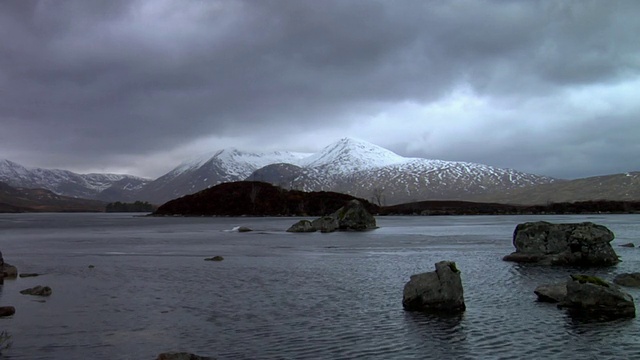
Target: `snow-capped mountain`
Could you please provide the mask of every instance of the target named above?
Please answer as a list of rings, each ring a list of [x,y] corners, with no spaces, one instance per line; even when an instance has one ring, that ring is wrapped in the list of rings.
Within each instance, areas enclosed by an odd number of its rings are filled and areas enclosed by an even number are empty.
[[[429,200],[464,200],[474,195],[504,191],[527,186],[551,183],[559,180],[547,177],[473,163],[402,157],[384,148],[362,141],[346,138],[326,147],[322,152],[303,159],[296,164],[287,165],[277,164],[265,167],[252,174],[248,179],[269,182],[287,188],[293,188],[309,191],[338,191],[370,200],[381,205],[388,205],[406,202]]]
[[[265,153],[249,153],[234,149],[226,149],[187,161],[148,185],[137,194],[137,198],[157,204],[225,182],[248,180],[264,181],[289,189],[297,189],[307,191],[334,191],[346,193],[387,205],[404,202],[439,199],[465,199],[473,195],[512,189],[532,185],[551,183],[556,179],[478,164],[403,157],[391,151],[364,141],[344,138],[326,147],[318,153],[310,154],[285,152]]]
[[[231,148],[199,156],[184,162],[166,174],[153,181],[125,175],[101,174],[83,175],[64,170],[51,170],[25,167],[7,160],[0,160],[0,180],[17,187],[47,189],[62,195],[109,201],[131,201],[140,200],[158,204],[225,182],[252,180],[268,182],[285,188],[309,191],[337,191],[364,198],[382,205],[390,205],[405,202],[429,200],[464,200],[482,194],[508,191],[532,185],[546,184],[560,181],[552,178],[479,164],[403,157],[391,151],[364,141],[344,138],[314,154],[287,152],[252,153]]]
[[[184,162],[169,172],[149,184],[136,194],[139,199],[159,204],[178,197],[196,192],[221,183],[245,180],[255,171],[265,166],[276,163],[295,163],[309,156],[310,154],[280,151],[267,153],[250,153],[231,148],[221,150],[211,154],[199,156]]]
[[[5,159],[0,159],[0,181],[14,187],[31,188],[37,188],[49,190],[57,194],[71,197],[112,201],[102,193],[116,190],[129,191],[136,191],[142,188],[149,180],[129,175],[113,174],[79,174],[66,170],[35,168],[27,167]]]

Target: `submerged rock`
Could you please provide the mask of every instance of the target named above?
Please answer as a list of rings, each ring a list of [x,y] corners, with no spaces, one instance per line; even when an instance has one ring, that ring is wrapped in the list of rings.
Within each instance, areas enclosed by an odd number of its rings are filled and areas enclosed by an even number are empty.
[[[640,287],[640,273],[624,273],[616,276],[613,281],[615,284],[628,287]]]
[[[19,274],[19,276],[20,278],[35,277],[39,276],[41,274],[35,273],[23,273]]]
[[[454,262],[446,261],[442,261],[435,264],[436,271],[412,275],[409,282],[406,283],[403,292],[403,308],[408,311],[420,311],[438,313],[459,313],[465,311],[466,307],[464,300],[463,289],[459,271]]]
[[[627,247],[631,248],[635,247],[635,244],[631,243],[627,243],[619,245],[621,247]]]
[[[14,315],[15,313],[15,307],[11,306],[4,306],[0,307],[0,317],[4,317]]]
[[[201,356],[190,353],[184,352],[176,352],[172,353],[162,353],[158,355],[157,360],[214,360],[214,358],[210,357]]]
[[[513,237],[513,244],[516,249],[515,252],[502,258],[506,261],[533,263],[549,265],[609,266],[617,264],[619,260],[610,243],[614,238],[614,234],[606,227],[588,222],[573,224],[554,224],[541,221],[539,222],[530,222],[517,225]]]
[[[38,285],[38,286],[20,291],[21,294],[31,295],[38,296],[48,296],[52,294],[52,290],[50,287],[46,286],[42,286]]]
[[[224,257],[220,256],[215,256],[213,257],[203,259],[206,261],[223,261],[224,259]]]
[[[567,309],[572,315],[576,315],[590,317],[611,319],[620,318],[632,318],[636,316],[634,302],[632,296],[622,290],[616,285],[594,276],[582,275],[571,275],[571,279],[566,283],[567,295],[565,299],[557,306]]]
[[[254,231],[250,228],[245,226],[241,226],[237,228],[237,231],[241,233],[245,232],[249,232]]]

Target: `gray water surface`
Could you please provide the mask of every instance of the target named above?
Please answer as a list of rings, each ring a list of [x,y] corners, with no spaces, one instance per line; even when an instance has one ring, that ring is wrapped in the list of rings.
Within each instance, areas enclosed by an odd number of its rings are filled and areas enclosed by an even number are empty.
[[[532,358],[581,359],[640,358],[639,326],[637,319],[597,323],[574,320],[551,304],[537,303],[533,290],[539,284],[567,279],[569,273],[586,272],[611,280],[616,273],[640,271],[640,249],[619,247],[622,243],[637,242],[640,228],[639,215],[547,216],[378,217],[378,230],[361,233],[293,234],[284,232],[297,218],[166,218],[135,217],[128,214],[0,214],[0,248],[6,261],[17,266],[20,271],[42,273],[40,277],[6,280],[0,288],[0,305],[16,306],[14,317],[0,319],[0,329],[10,332],[13,345],[3,356],[13,359],[153,359],[162,351],[185,351],[226,359],[496,359]],[[613,246],[624,262],[613,268],[592,270],[525,266],[500,260],[513,250],[510,237],[519,222],[540,220],[561,222],[590,221],[608,226],[616,235]],[[402,310],[402,289],[411,274],[434,270],[435,261],[454,260],[461,270],[467,310],[461,317],[442,318]],[[54,292],[48,299],[22,295],[18,291],[37,285],[49,285]],[[228,231],[240,224],[256,230],[247,234]],[[222,262],[203,261],[214,255],[225,256]],[[638,300],[638,290],[626,289]]]

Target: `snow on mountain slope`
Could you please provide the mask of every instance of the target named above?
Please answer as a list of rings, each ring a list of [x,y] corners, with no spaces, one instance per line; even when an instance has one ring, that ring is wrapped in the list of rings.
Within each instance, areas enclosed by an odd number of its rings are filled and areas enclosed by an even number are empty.
[[[296,164],[302,167],[322,169],[333,174],[342,174],[361,170],[370,169],[395,164],[404,163],[411,160],[396,154],[391,151],[367,142],[350,138],[343,138],[337,142],[326,147],[318,153],[305,158]]]
[[[418,158],[405,158],[385,149],[363,141],[345,138],[327,147],[320,152],[300,161],[297,167],[277,167],[272,165],[257,171],[251,176],[251,180],[261,180],[285,187],[309,191],[337,191],[368,199],[376,198],[374,202],[389,204],[432,199],[447,200],[464,199],[471,195],[493,192],[533,185],[550,183],[557,180],[552,178],[479,164]]]
[[[60,195],[93,199],[101,192],[111,187],[116,183],[122,183],[122,186],[127,186],[132,190],[139,189],[150,180],[129,175],[115,174],[79,174],[66,170],[36,168],[26,167],[17,163],[4,159],[0,160],[0,181],[4,182],[12,186],[28,188],[40,188],[49,190]]]
[[[312,154],[279,151],[267,153],[251,153],[232,148],[220,150],[214,153],[210,153],[201,155],[182,163],[165,175],[170,175],[176,177],[186,172],[198,169],[210,162],[214,162],[225,169],[225,173],[231,176],[245,178],[250,175],[253,171],[265,166],[276,163],[296,163]]]

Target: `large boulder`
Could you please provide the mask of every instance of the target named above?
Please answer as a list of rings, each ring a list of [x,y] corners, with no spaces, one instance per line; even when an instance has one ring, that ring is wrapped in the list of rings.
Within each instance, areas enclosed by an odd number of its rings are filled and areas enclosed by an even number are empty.
[[[609,266],[620,262],[610,243],[614,239],[614,235],[607,227],[589,222],[577,223],[554,224],[547,222],[542,221],[538,222],[528,222],[517,225],[513,237],[513,244],[516,249],[513,253],[504,257],[506,261],[535,263],[547,265]]]
[[[567,293],[566,297],[558,306],[569,310],[571,314],[589,317],[612,319],[615,318],[632,318],[636,315],[634,301],[631,295],[623,291],[616,285],[596,277],[585,275],[571,275],[571,279],[566,282]]]
[[[442,261],[435,264],[436,271],[412,275],[409,282],[405,284],[403,294],[403,308],[408,311],[419,311],[435,313],[458,313],[463,312],[466,308],[464,300],[463,290],[460,273],[454,262],[446,261]]]
[[[613,281],[615,284],[628,287],[640,287],[640,273],[624,273],[616,276]]]

